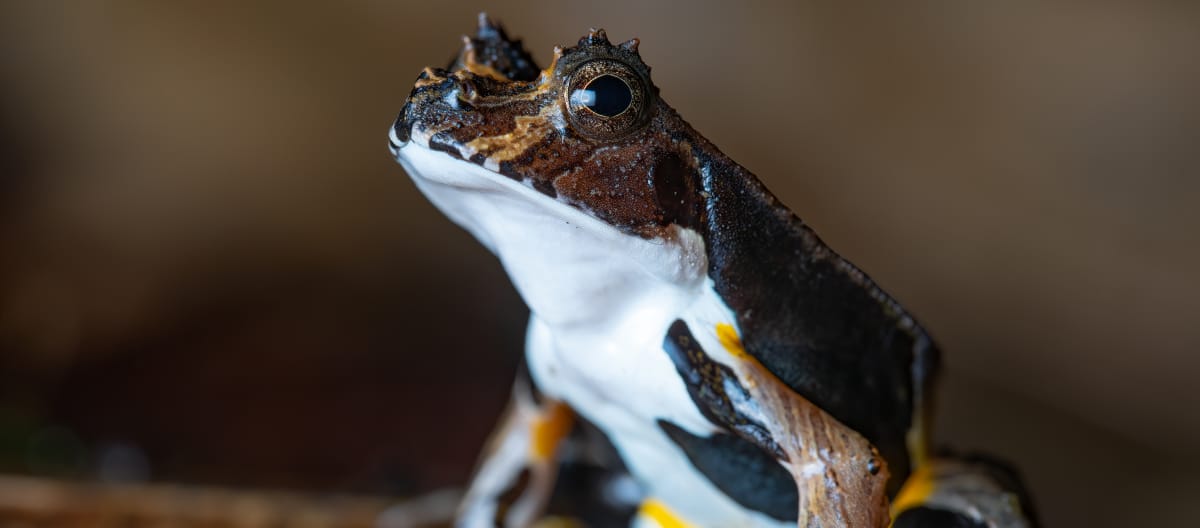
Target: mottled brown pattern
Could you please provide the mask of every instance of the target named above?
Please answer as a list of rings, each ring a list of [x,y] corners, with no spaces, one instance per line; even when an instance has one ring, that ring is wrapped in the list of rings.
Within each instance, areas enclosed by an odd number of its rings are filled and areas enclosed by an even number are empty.
[[[659,225],[664,223],[665,215],[660,205],[653,199],[655,192],[647,172],[647,161],[642,161],[643,146],[635,144],[615,148],[601,156],[594,153],[575,169],[558,177],[553,184],[560,195],[572,203],[581,204],[587,209],[604,215],[605,219],[616,226],[631,229],[639,229],[650,224]]]
[[[690,183],[678,189],[657,187],[683,185],[692,178],[654,178],[654,169],[663,154],[691,158],[690,149],[678,139],[696,134],[657,95],[657,90],[649,80],[649,69],[638,57],[636,40],[613,46],[600,29],[581,39],[577,47],[557,51],[554,62],[533,82],[507,81],[465,69],[456,71],[428,70],[418,82],[397,126],[414,134],[429,134],[431,147],[478,164],[495,163],[500,173],[531,185],[546,194],[557,197],[628,232],[646,237],[663,236],[663,227],[676,222],[683,195],[695,194]],[[572,76],[582,69],[585,75],[613,74],[625,80],[634,89],[633,109],[608,121],[583,109],[571,109],[566,86],[584,84]],[[605,127],[585,124],[603,121],[610,123]],[[582,113],[584,120],[574,117],[572,112]],[[670,200],[667,204],[660,203],[660,197]]]

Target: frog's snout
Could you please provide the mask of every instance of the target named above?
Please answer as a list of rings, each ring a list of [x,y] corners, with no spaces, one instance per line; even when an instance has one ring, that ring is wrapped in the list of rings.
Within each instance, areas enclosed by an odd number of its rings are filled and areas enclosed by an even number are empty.
[[[410,141],[410,136],[411,124],[408,119],[411,106],[411,101],[407,101],[389,130],[389,148],[393,156],[398,159],[401,149]]]
[[[390,137],[393,148],[398,148],[402,147],[409,141],[411,125],[408,120],[408,116],[411,106],[411,102],[406,102],[392,126]]]

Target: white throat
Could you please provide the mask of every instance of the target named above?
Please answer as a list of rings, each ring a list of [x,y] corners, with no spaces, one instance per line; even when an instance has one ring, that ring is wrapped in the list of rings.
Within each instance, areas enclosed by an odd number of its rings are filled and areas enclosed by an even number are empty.
[[[618,327],[633,330],[625,325],[663,327],[702,293],[708,268],[702,236],[690,229],[677,228],[666,238],[646,239],[624,232],[572,206],[538,192],[531,187],[484,168],[418,144],[421,138],[416,138],[396,151],[398,160],[429,200],[498,256],[514,284],[535,315],[551,327],[584,338],[589,334],[610,339]]]

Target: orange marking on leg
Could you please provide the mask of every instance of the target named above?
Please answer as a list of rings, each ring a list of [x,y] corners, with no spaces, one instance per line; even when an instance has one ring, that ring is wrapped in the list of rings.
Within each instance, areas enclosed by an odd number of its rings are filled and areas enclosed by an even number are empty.
[[[766,371],[754,356],[747,353],[737,331],[731,324],[725,323],[718,323],[716,326],[716,333],[719,341],[725,350],[735,359],[749,365],[752,370],[759,370]],[[753,378],[741,379],[741,382],[749,388],[753,388],[759,381]],[[770,379],[774,380],[773,376]]]
[[[718,323],[716,326],[716,333],[719,340],[723,347],[732,355],[738,359],[747,360],[754,360],[745,350],[737,331],[732,325],[725,323]]]
[[[891,505],[891,515],[893,519],[904,511],[924,504],[932,493],[934,486],[933,473],[929,466],[925,465],[919,468],[910,475],[901,488]]]
[[[536,460],[546,460],[552,458],[561,440],[569,433],[574,420],[574,416],[571,410],[567,405],[560,403],[553,403],[533,420],[530,425],[531,431],[530,454]]]

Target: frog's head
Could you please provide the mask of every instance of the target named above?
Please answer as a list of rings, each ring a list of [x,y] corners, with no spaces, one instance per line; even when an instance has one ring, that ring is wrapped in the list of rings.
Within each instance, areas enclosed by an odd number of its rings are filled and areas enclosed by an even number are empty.
[[[593,30],[570,49],[555,48],[553,63],[529,82],[511,77],[475,57],[480,42],[468,38],[456,71],[427,68],[422,72],[393,130],[393,147],[402,163],[407,156],[399,147],[409,143],[440,152],[535,189],[551,200],[565,203],[620,230],[648,237],[662,235],[662,228],[673,223],[694,227],[702,213],[682,195],[697,191],[682,173],[678,136],[670,132],[681,124],[674,112],[659,99],[648,68],[638,55],[636,38],[618,45],[610,44],[603,30]],[[417,178],[426,176],[425,171],[414,171]]]
[[[392,151],[423,191],[440,209],[498,254],[534,311],[547,306],[536,284],[571,282],[629,280],[620,270],[624,260],[656,279],[676,285],[693,285],[704,276],[705,259],[699,226],[705,215],[699,180],[689,146],[693,131],[659,97],[635,39],[619,44],[610,43],[603,30],[592,30],[573,47],[555,49],[552,64],[531,79],[521,79],[523,69],[511,66],[524,51],[501,47],[513,44],[483,20],[479,38],[464,38],[464,48],[450,70],[427,68],[421,73],[391,132]],[[533,272],[539,280],[521,280]]]

